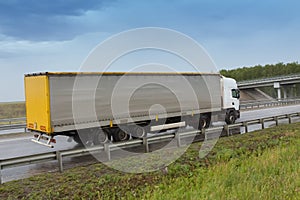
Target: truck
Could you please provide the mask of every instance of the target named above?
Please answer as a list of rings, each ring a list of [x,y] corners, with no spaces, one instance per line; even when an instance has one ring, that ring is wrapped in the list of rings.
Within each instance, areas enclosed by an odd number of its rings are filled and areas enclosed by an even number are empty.
[[[155,134],[174,129],[190,126],[196,129],[208,128],[213,121],[222,121],[232,125],[240,117],[239,106],[239,91],[235,79],[227,78],[217,73],[173,72],[44,72],[40,73],[24,74],[26,110],[26,126],[29,131],[34,132],[35,138],[31,141],[51,147],[56,142],[55,136],[60,135],[67,136],[82,144],[103,144],[109,142],[116,142],[145,137],[150,133]]]

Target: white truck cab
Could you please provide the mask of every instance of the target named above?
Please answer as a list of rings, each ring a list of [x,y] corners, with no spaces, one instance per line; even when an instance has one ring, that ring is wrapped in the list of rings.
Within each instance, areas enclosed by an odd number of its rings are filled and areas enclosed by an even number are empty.
[[[240,96],[240,93],[235,80],[231,78],[229,78],[222,76],[221,80],[221,84],[223,89],[223,96],[222,94],[223,100],[223,110],[227,111],[226,112],[225,120],[227,124],[233,124],[237,118],[238,119],[240,116],[240,110],[239,112],[240,104],[239,100]]]

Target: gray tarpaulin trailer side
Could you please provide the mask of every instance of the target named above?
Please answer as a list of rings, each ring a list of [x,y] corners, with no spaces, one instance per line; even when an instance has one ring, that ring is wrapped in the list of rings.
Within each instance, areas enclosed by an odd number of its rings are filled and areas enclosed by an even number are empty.
[[[124,73],[120,72],[90,73],[50,73],[31,74],[25,75],[25,83],[27,78],[38,76],[45,76],[48,83],[45,87],[48,87],[50,112],[49,121],[51,131],[48,135],[66,134],[77,129],[86,129],[100,127],[112,127],[118,124],[127,124],[135,122],[139,122],[186,116],[200,116],[199,113],[216,113],[222,111],[222,96],[223,88],[220,74],[214,73]],[[27,112],[31,112],[30,108],[27,108]],[[39,112],[46,112],[44,109]],[[31,88],[26,88],[26,90],[31,90]],[[32,121],[31,124],[36,122]]]

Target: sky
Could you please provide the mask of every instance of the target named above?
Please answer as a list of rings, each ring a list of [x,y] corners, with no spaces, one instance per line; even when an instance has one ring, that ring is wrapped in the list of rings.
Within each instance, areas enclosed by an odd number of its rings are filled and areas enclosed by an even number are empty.
[[[232,69],[238,67],[271,64],[281,62],[299,62],[300,58],[299,50],[300,38],[300,14],[299,10],[300,2],[296,0],[267,0],[263,1],[255,0],[228,0],[224,1],[216,0],[175,0],[171,1],[163,0],[91,0],[87,1],[77,0],[25,0],[0,0],[0,102],[19,101],[24,101],[24,74],[45,71],[79,71],[80,66],[92,50],[100,43],[120,32],[136,28],[151,27],[158,27],[170,29],[183,33],[195,40],[203,47],[210,56],[218,69]],[[122,62],[118,62],[119,66],[114,70],[127,71],[127,67],[121,68]],[[156,62],[155,53],[150,56]],[[127,61],[134,58],[128,57]]]

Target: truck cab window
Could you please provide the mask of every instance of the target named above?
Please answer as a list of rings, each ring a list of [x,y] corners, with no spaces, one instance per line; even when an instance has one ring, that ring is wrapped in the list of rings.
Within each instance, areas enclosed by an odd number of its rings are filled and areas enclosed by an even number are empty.
[[[240,97],[240,91],[237,89],[232,89],[232,97],[235,98],[239,99]]]

